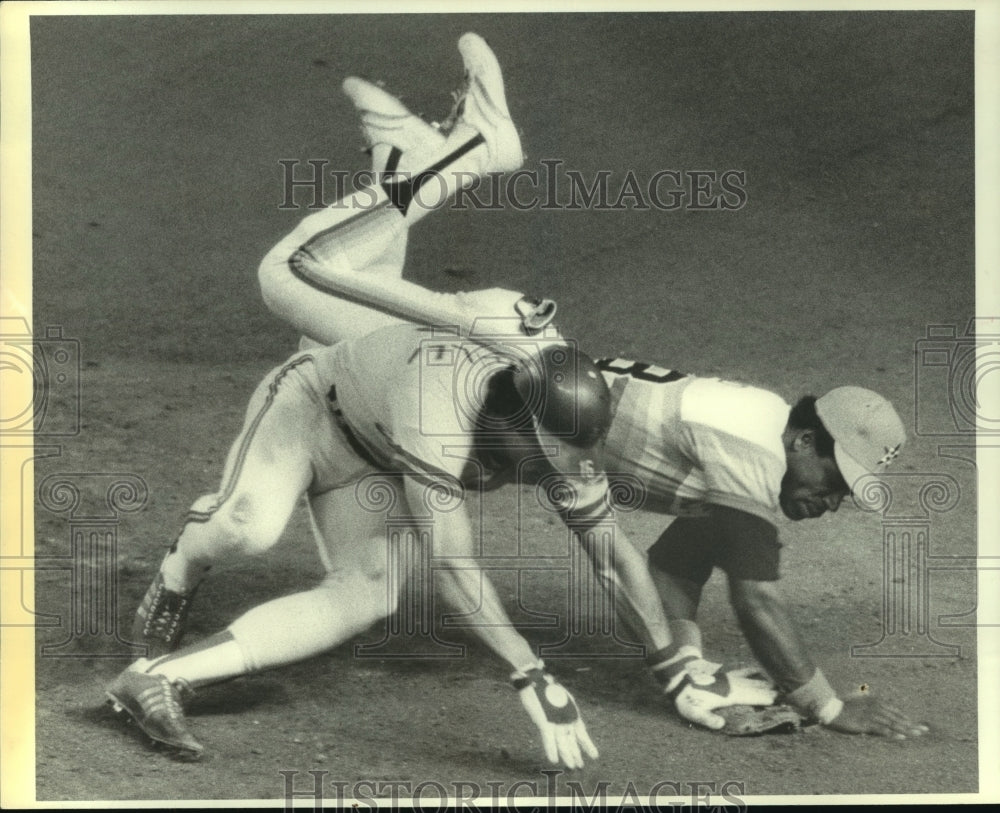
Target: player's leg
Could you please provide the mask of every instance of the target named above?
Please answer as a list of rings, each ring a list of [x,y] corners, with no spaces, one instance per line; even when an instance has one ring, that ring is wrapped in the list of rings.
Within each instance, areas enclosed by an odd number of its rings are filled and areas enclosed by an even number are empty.
[[[223,558],[264,552],[278,540],[300,497],[305,493],[313,478],[311,445],[322,435],[325,405],[317,407],[315,395],[304,376],[312,362],[309,356],[298,355],[274,370],[260,383],[249,404],[242,430],[229,451],[218,492],[198,498],[189,512],[183,529],[163,561],[136,614],[132,635],[133,642],[147,644],[149,654],[155,655],[175,649],[183,633],[194,592],[210,566]]]
[[[348,79],[343,87],[360,113],[363,136],[372,157],[369,186],[341,199],[327,209],[308,215],[295,229],[268,252],[258,271],[263,298],[268,307],[312,340],[328,345],[402,320],[358,302],[331,294],[304,275],[292,260],[300,249],[312,244],[316,263],[343,273],[362,273],[397,279],[402,276],[408,235],[406,224],[378,205],[374,188],[410,162],[401,158],[404,147],[408,155],[420,153],[422,145],[433,152],[445,139],[439,131],[409,111],[396,97],[363,80]],[[323,238],[336,233],[337,241]]]
[[[180,702],[180,691],[201,687],[258,671],[290,664],[326,652],[396,610],[396,587],[387,577],[388,539],[384,514],[370,511],[359,505],[353,485],[310,497],[322,559],[328,571],[323,581],[314,589],[269,601],[248,611],[225,630],[197,643],[153,660],[142,659],[123,671],[108,689],[108,696],[118,709],[127,711],[150,737],[188,755],[198,757],[204,749],[187,728]],[[391,481],[379,482],[383,495],[396,488]]]
[[[393,510],[405,511],[405,498],[402,491],[400,478],[389,474],[373,474],[361,481],[357,488],[331,490],[321,494],[309,496],[309,508],[320,557],[326,571],[323,588],[351,605],[351,612],[342,611],[340,625],[353,627],[349,634],[355,634],[396,611],[400,586],[389,565],[396,543],[391,536],[399,531],[399,522],[389,522]]]
[[[401,276],[407,229],[428,213],[442,207],[455,193],[488,173],[515,170],[523,160],[518,134],[507,109],[501,71],[493,53],[481,38],[469,33],[458,41],[466,71],[466,83],[446,134],[421,121],[393,97],[371,84],[351,76],[343,87],[362,114],[362,126],[372,147],[373,167],[383,167],[379,180],[329,209],[313,214],[268,254],[258,271],[263,295],[268,307],[312,339],[326,343],[365,333],[399,319],[384,312],[351,302],[338,295],[329,280],[338,275],[362,272],[378,273],[389,279]]]

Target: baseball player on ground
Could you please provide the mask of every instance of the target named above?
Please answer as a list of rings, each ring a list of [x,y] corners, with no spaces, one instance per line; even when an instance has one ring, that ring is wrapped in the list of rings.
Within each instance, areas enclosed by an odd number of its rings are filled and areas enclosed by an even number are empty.
[[[716,566],[728,575],[732,604],[752,650],[787,699],[803,716],[841,732],[910,737],[926,732],[892,706],[870,696],[839,698],[808,654],[777,589],[779,567],[778,515],[797,521],[836,510],[860,476],[880,474],[896,458],[906,438],[903,426],[893,407],[877,393],[856,387],[838,387],[819,398],[804,396],[793,406],[766,390],[619,359],[598,362],[612,393],[612,422],[604,447],[606,471],[638,478],[646,487],[645,509],[677,517],[650,550],[649,561],[671,628],[670,646],[650,648],[649,663],[684,718],[715,729],[726,722],[712,710],[676,700],[677,692],[693,680],[710,681],[718,666],[702,659],[702,638],[695,619],[701,588]],[[437,181],[423,185],[430,196],[428,205],[403,210],[390,227],[340,228],[321,261],[306,267],[287,258],[337,213],[314,214],[271,253],[259,269],[264,299],[272,310],[316,342],[329,343],[400,317],[342,298],[339,280],[345,270],[411,291],[415,311],[433,311],[438,296],[401,280],[408,226],[447,194]],[[375,170],[426,181],[427,158],[467,139],[460,125],[445,132],[422,121],[395,98],[363,80],[348,79],[343,87],[360,111]],[[481,173],[469,153],[440,176],[451,188]],[[503,151],[504,170],[520,165],[520,146]],[[357,256],[358,243],[369,253],[364,263],[345,263],[344,252]],[[477,303],[485,309],[504,302],[484,291]],[[506,110],[500,93],[491,100]],[[397,193],[390,183],[386,199]]]
[[[599,452],[610,420],[610,391],[594,363],[551,327],[552,305],[499,289],[462,296],[435,295],[399,279],[408,226],[449,199],[455,187],[420,183],[428,167],[452,183],[521,165],[520,141],[507,111],[499,66],[483,39],[469,33],[459,43],[468,79],[452,120],[440,132],[409,115],[396,100],[364,81],[350,78],[344,87],[365,113],[366,131],[391,133],[390,147],[378,136],[371,151],[377,166],[410,173],[399,185],[379,185],[307,219],[263,260],[263,277],[277,265],[302,293],[333,280],[367,275],[391,279],[382,292],[395,302],[402,291],[406,307],[432,311],[455,331],[419,327],[357,303],[324,294],[322,345],[300,351],[266,376],[250,401],[243,429],[229,452],[219,490],[196,501],[137,612],[133,640],[149,644],[149,655],[123,671],[108,688],[109,701],[132,717],[149,737],[193,758],[204,750],[188,729],[180,702],[183,691],[300,660],[331,649],[394,611],[397,599],[387,572],[393,540],[386,533],[387,510],[432,521],[434,553],[447,567],[438,574],[443,593],[460,613],[478,612],[484,622],[475,631],[513,670],[512,679],[552,761],[574,769],[597,755],[572,698],[550,675],[512,625],[488,579],[475,565],[471,522],[463,503],[464,490],[489,488],[529,476],[556,476],[563,485],[563,516],[591,557],[599,580],[618,597],[617,607],[651,653],[670,649],[670,631],[644,558],[623,539],[610,552],[602,536],[587,530],[612,514]],[[326,575],[319,587],[262,604],[203,642],[178,648],[195,590],[213,562],[268,549],[277,542],[302,494],[306,494]],[[771,686],[738,673],[719,674],[679,687],[678,703],[708,709],[735,703],[771,703],[775,694]],[[365,496],[369,487],[377,489],[379,507]],[[436,135],[428,145],[423,127]]]

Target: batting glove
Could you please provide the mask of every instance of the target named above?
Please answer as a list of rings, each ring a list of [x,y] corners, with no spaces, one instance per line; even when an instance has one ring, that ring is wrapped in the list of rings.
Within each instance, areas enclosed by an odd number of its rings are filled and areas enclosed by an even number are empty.
[[[692,646],[682,646],[674,650],[671,646],[661,652],[651,666],[654,676],[662,683],[664,692],[673,700],[676,710],[684,719],[713,730],[719,730],[727,724],[725,718],[714,713],[715,709],[736,705],[767,706],[774,704],[778,694],[776,687],[753,667],[720,672],[722,665],[704,659],[698,649]]]
[[[551,676],[544,671],[544,665],[540,660],[537,666],[513,673],[511,677],[514,688],[518,690],[522,704],[539,730],[548,760],[553,764],[561,762],[570,769],[583,767],[584,763],[581,749],[593,760],[599,756],[598,751],[588,734],[572,695]]]
[[[690,721],[714,730],[719,730],[727,724],[725,718],[714,713],[715,709],[738,705],[759,706],[771,706],[777,697],[777,691],[767,680],[750,676],[757,672],[753,666],[710,676],[695,676],[687,672],[673,695],[675,707],[680,715]]]

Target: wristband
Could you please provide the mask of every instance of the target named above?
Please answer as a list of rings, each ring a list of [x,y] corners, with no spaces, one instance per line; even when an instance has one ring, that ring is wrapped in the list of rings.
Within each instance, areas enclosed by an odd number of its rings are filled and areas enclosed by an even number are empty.
[[[685,668],[690,662],[702,659],[702,653],[692,646],[683,646],[679,648],[672,645],[656,652],[649,659],[649,666],[653,677],[661,684],[664,693],[670,694],[678,689],[686,673]]]
[[[815,719],[821,723],[825,724],[831,721],[839,714],[843,707],[843,703],[837,697],[835,692],[819,668],[817,668],[810,680],[787,695],[788,702],[807,718]]]
[[[702,657],[702,635],[695,621],[681,619],[668,621],[668,625],[671,636],[671,643],[667,646],[650,653],[646,658],[647,664],[654,670],[661,667],[674,660],[681,650],[685,650],[686,655],[693,652],[696,657]]]
[[[510,675],[510,679],[515,689],[519,691],[531,685],[532,681],[529,675],[533,672],[540,673],[544,673],[545,666],[543,661],[540,659],[534,663],[525,665],[525,666],[516,670]]]

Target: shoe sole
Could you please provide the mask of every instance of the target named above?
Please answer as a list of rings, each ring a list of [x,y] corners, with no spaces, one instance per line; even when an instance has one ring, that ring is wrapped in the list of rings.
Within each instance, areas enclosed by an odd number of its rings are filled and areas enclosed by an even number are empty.
[[[188,761],[198,761],[203,755],[203,749],[196,749],[186,745],[165,739],[149,731],[139,718],[126,703],[109,690],[105,692],[108,705],[110,705],[115,713],[120,715],[124,714],[133,723],[157,746],[165,748],[172,757]]]

